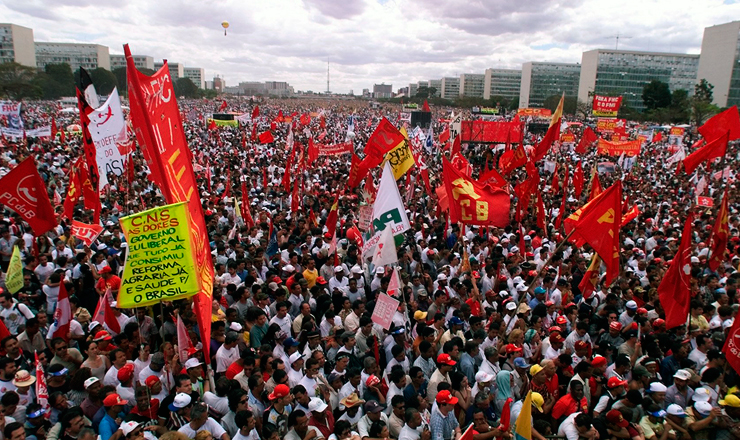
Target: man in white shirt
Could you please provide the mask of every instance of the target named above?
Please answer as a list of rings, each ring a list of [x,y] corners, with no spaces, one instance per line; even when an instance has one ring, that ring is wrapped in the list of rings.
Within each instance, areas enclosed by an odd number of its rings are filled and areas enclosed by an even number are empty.
[[[0,314],[10,334],[15,335],[19,334],[19,327],[24,326],[27,320],[34,317],[33,312],[24,304],[16,302],[9,291],[5,291],[0,297]]]
[[[340,292],[344,295],[346,295],[349,287],[349,280],[345,277],[344,270],[343,266],[336,266],[334,269],[334,275],[329,281],[329,288],[332,293],[336,292]]]
[[[216,360],[217,364],[216,373],[222,373],[226,371],[230,365],[234,363],[240,359],[239,351],[237,347],[238,343],[238,333],[230,331],[225,335],[225,342],[218,350],[216,354]]]
[[[288,312],[291,303],[284,301],[276,304],[276,315],[268,322],[271,324],[275,323],[279,325],[281,329],[287,336],[291,336],[292,319]]]
[[[213,419],[208,416],[208,407],[204,404],[195,404],[191,409],[191,421],[181,427],[178,431],[184,434],[189,438],[195,438],[197,433],[204,430],[210,432],[214,439],[226,440],[230,440],[228,433],[224,430],[222,426]]]
[[[593,440],[598,438],[598,433],[592,425],[592,418],[587,414],[581,412],[577,412],[570,415],[562,422],[558,430],[558,436],[565,437],[569,440],[589,439]]]

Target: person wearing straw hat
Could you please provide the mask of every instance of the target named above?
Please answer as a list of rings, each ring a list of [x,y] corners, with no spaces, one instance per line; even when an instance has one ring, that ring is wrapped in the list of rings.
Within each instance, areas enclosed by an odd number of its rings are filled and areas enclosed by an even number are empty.
[[[10,382],[16,387],[15,392],[20,396],[20,405],[27,406],[36,399],[34,393],[31,389],[31,387],[36,381],[36,377],[31,375],[27,370],[18,370],[15,374],[14,379]]]

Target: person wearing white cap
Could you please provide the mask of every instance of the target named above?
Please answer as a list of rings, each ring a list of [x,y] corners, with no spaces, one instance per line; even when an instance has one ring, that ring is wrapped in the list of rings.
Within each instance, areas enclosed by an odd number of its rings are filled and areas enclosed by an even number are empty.
[[[691,372],[685,369],[679,369],[674,375],[674,384],[667,388],[665,399],[666,405],[677,404],[684,408],[688,407],[691,402],[695,391],[687,385],[691,377]]]
[[[619,321],[622,325],[623,328],[627,328],[633,323],[636,312],[638,307],[636,302],[630,299],[625,305],[626,308],[624,312],[621,313],[619,317]]]
[[[376,267],[374,271],[375,275],[371,281],[370,286],[371,292],[375,292],[379,290],[381,286],[381,281],[385,274],[385,269],[382,265],[378,267]]]
[[[691,434],[687,427],[686,421],[687,415],[683,407],[677,404],[669,404],[666,408],[666,419],[676,434],[678,438],[691,438]]]
[[[347,291],[349,287],[349,279],[345,275],[344,269],[341,265],[334,268],[334,275],[329,281],[329,289],[331,293],[338,292],[346,295]]]
[[[299,352],[295,352],[290,356],[289,360],[290,364],[289,366],[288,375],[289,385],[291,389],[300,383],[304,376],[303,370],[304,362],[304,356]]]
[[[692,438],[697,439],[705,439],[714,438],[715,420],[719,418],[722,414],[721,408],[712,406],[708,401],[701,400],[693,402],[693,406],[686,409],[686,424],[688,429],[692,434]]]
[[[134,440],[143,439],[144,437],[142,434],[143,431],[141,427],[141,423],[135,421],[121,422],[120,429],[125,439]]]
[[[474,398],[479,392],[484,391],[490,393],[491,389],[490,386],[492,382],[495,378],[494,376],[484,371],[478,371],[475,375],[475,384],[472,389],[471,393],[471,397]]]

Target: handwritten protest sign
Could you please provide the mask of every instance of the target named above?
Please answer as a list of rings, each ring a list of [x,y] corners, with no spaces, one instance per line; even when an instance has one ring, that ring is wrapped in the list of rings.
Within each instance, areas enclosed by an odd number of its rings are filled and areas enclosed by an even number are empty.
[[[186,201],[152,209],[120,219],[121,226],[127,239],[128,251],[118,301],[118,308],[132,308],[151,304],[166,300],[173,300],[191,296],[200,291],[200,280],[195,265],[195,256],[191,240],[190,221]]]
[[[399,301],[382,292],[378,297],[373,313],[371,317],[372,321],[387,330],[389,329],[394,315],[399,305]]]

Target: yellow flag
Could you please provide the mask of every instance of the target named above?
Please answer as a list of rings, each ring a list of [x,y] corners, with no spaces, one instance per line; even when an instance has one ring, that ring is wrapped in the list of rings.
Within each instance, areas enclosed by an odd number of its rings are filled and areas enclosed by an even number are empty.
[[[382,167],[386,161],[390,163],[395,179],[397,180],[403,176],[415,163],[412,152],[410,148],[408,135],[404,126],[400,130],[405,139],[387,153],[386,154]]]
[[[559,121],[561,118],[563,113],[564,99],[564,91],[555,112],[552,115],[552,117],[549,126],[552,127],[555,123],[559,123]]]
[[[24,284],[23,269],[23,265],[21,259],[21,254],[19,246],[13,246],[13,251],[9,265],[6,278],[6,286],[10,293],[15,293],[22,289]]]

